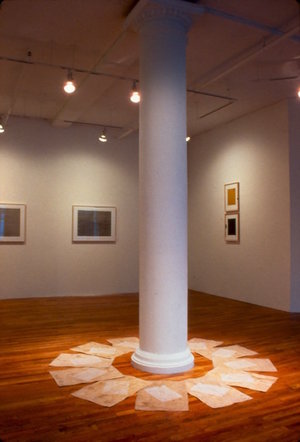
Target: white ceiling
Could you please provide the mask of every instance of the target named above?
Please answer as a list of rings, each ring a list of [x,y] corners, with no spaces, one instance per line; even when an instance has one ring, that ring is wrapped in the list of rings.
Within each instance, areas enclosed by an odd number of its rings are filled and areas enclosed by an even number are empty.
[[[0,12],[0,114],[42,118],[56,124],[65,125],[72,121],[116,128],[109,129],[115,137],[122,137],[138,128],[138,106],[128,101],[132,79],[139,79],[139,59],[138,36],[132,29],[125,29],[124,23],[131,10],[138,2],[134,0],[2,0]],[[299,3],[295,0],[204,0],[192,3],[196,13],[201,6],[205,7],[205,13],[194,15],[187,48],[187,132],[192,136],[267,105],[295,95],[300,82],[300,56]],[[72,70],[79,89],[72,96],[68,96],[61,90],[69,66]]]

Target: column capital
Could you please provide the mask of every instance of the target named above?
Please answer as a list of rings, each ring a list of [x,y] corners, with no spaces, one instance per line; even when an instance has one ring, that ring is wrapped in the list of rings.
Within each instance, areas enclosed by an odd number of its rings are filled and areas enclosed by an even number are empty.
[[[137,30],[146,22],[161,19],[168,19],[176,21],[182,25],[185,29],[187,31],[191,24],[193,15],[202,12],[202,8],[196,5],[178,0],[140,0],[128,15],[124,24],[125,29],[129,27],[132,27]]]

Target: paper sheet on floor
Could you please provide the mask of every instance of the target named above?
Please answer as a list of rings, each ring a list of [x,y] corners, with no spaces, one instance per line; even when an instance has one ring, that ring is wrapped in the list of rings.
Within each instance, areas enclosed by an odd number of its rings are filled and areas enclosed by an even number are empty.
[[[150,410],[173,411],[188,411],[188,399],[186,386],[184,381],[156,381],[150,386],[143,389],[138,392],[135,405],[135,410]]]
[[[224,366],[215,368],[206,374],[205,378],[213,381],[213,382],[225,384],[230,386],[234,386],[246,388],[258,391],[264,392],[268,391],[271,386],[277,381],[277,377],[269,376],[238,370],[231,369]]]
[[[188,393],[196,397],[203,402],[212,408],[218,408],[228,406],[237,403],[246,401],[252,399],[251,397],[232,387],[225,384],[215,383],[211,380],[203,378],[190,379],[185,381],[187,388]]]
[[[239,358],[245,356],[250,356],[255,355],[258,353],[256,352],[246,348],[239,345],[231,345],[233,346],[229,346],[217,348],[211,348],[207,350],[203,350],[202,355],[207,358],[211,360],[215,360],[216,362],[217,363],[227,359]]]
[[[69,368],[64,370],[60,370],[50,371],[51,375],[55,381],[59,386],[66,386],[75,385],[83,383],[89,383],[98,381],[111,379],[123,377],[123,374],[113,366],[106,368],[96,368],[94,367],[90,368],[86,367],[82,368]]]
[[[48,365],[58,367],[58,366],[69,367],[94,367],[103,368],[111,366],[113,359],[103,358],[96,356],[92,355],[80,354],[72,354],[62,353]]]
[[[74,395],[73,396],[90,401],[103,406],[110,407],[122,401],[128,397],[133,395],[139,390],[151,384],[151,381],[145,381],[141,379],[130,376],[125,376],[121,378],[104,381],[97,382],[93,384],[87,386],[71,394]]]
[[[72,351],[75,351],[86,354],[94,355],[106,358],[110,358],[118,356],[123,353],[117,349],[117,348],[110,345],[98,343],[96,342],[91,342],[71,348]]]
[[[246,371],[263,371],[276,372],[277,370],[273,363],[269,359],[251,358],[243,358],[239,359],[236,359],[224,361],[221,365],[220,362],[213,359],[213,366],[220,366],[223,364],[225,367],[233,369],[240,369]]]
[[[188,341],[188,343],[189,347],[192,352],[202,355],[203,351],[211,350],[215,347],[219,346],[223,343],[222,341],[218,341],[210,340],[199,338],[193,338]]]
[[[107,339],[108,343],[109,342],[120,351],[124,352],[122,353],[124,354],[130,352],[134,352],[139,346],[139,339],[136,337],[127,337],[123,338],[115,338]]]

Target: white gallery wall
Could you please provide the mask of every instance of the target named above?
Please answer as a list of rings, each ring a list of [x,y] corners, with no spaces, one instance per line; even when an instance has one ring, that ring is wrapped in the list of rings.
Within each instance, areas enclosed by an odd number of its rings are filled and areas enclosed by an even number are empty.
[[[290,191],[291,231],[291,311],[300,312],[300,127],[299,123],[300,119],[300,105],[299,101],[294,99],[295,100],[289,100],[288,106],[289,116],[289,135],[290,157]]]
[[[290,307],[290,218],[288,104],[283,102],[251,114],[203,134],[192,140],[189,151],[189,287],[195,290],[288,311]],[[224,183],[240,182],[240,244],[227,244],[224,239]]]
[[[76,125],[67,128],[57,128],[42,120],[10,118],[7,130],[0,138],[0,203],[25,203],[27,207],[26,243],[18,245],[0,244],[0,298],[82,295],[95,295],[134,292],[138,292],[138,138],[137,134],[122,140],[115,139],[104,145],[98,141],[99,127]],[[299,117],[300,111],[299,102],[279,103],[226,124],[192,139],[188,148],[189,172],[189,288],[199,291],[283,310],[300,311],[300,289],[299,268],[300,232]],[[117,207],[117,243],[93,244],[72,243],[72,205],[99,205]],[[224,237],[224,183],[240,182],[240,244],[226,244]]]
[[[99,127],[74,125],[68,128],[57,128],[44,121],[18,118],[10,118],[7,130],[0,138],[0,203],[23,203],[27,204],[26,235],[26,243],[19,245],[0,244],[0,298],[77,295],[91,295],[134,292],[138,290],[138,139],[136,134],[121,141],[116,139],[104,144],[98,141]],[[72,205],[116,206],[117,210],[117,243],[94,243],[90,244],[72,243]]]

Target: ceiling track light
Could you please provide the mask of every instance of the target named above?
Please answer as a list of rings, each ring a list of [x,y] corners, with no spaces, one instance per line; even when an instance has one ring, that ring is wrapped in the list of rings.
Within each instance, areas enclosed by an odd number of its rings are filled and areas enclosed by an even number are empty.
[[[104,143],[105,142],[107,142],[107,139],[105,127],[102,131],[102,132],[99,137],[98,140]]]
[[[137,88],[137,85],[135,80],[134,79],[133,83],[130,96],[130,101],[134,103],[139,103],[140,101],[140,94]]]
[[[5,124],[6,122],[4,118],[3,117],[2,115],[0,118],[0,134],[4,133],[5,131]]]
[[[65,92],[69,94],[71,94],[75,92],[76,88],[73,77],[72,72],[73,71],[69,70],[67,75],[67,79],[63,87]]]

